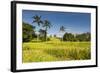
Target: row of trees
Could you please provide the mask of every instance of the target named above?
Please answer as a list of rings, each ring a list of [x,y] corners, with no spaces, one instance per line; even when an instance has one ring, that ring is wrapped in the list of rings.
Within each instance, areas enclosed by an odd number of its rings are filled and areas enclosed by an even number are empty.
[[[88,32],[80,34],[76,34],[68,33],[66,32],[66,28],[63,26],[61,26],[60,29],[61,33],[64,32],[66,33],[63,35],[61,40],[64,41],[90,41],[91,39],[91,34]]]
[[[79,34],[65,33],[63,37],[63,41],[90,41],[91,40],[91,36],[89,32],[85,33]]]
[[[33,39],[39,37],[37,38],[43,41],[45,41],[49,39],[47,38],[46,37],[46,33],[47,35],[46,30],[41,29],[39,30],[39,34],[38,36],[35,32],[35,26],[33,26],[27,23],[23,22],[23,42],[27,42]],[[61,39],[60,37],[61,41],[90,41],[91,39],[91,34],[89,32],[80,34],[74,34],[66,32],[62,37]],[[65,32],[64,28],[62,25],[60,28],[60,31]],[[58,38],[56,37],[58,36],[54,35],[55,38]]]

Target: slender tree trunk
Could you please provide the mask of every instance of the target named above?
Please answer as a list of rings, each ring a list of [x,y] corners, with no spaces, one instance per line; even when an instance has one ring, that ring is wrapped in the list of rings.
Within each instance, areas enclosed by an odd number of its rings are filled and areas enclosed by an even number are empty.
[[[61,38],[61,41],[63,41],[63,35]],[[61,33],[63,33],[62,31]]]
[[[47,41],[47,26],[46,28],[45,37],[45,41]]]
[[[47,41],[47,33],[46,31],[45,37],[45,41]]]
[[[39,33],[37,33],[37,42],[39,39]]]
[[[37,36],[37,42],[38,40],[38,34]]]

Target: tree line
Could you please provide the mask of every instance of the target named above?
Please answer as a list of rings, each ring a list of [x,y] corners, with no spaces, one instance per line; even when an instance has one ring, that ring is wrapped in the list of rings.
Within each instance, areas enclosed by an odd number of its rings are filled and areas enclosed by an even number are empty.
[[[69,33],[66,32],[63,36],[63,41],[81,41],[79,42],[84,41],[90,41],[91,40],[91,36],[89,32],[79,34],[75,34]]]
[[[66,32],[65,33],[62,37],[62,38],[59,39],[62,41],[90,41],[91,39],[91,34],[88,32],[80,34],[74,34]],[[37,38],[37,34],[35,32],[35,26],[31,25],[27,23],[23,22],[23,42],[27,42],[33,40],[31,39]],[[46,35],[45,37],[46,31],[42,29],[40,29],[39,32],[38,39],[43,40],[41,41],[45,41],[45,39]],[[47,40],[51,40],[48,38],[47,36]],[[57,38],[57,37],[58,36],[54,37]]]

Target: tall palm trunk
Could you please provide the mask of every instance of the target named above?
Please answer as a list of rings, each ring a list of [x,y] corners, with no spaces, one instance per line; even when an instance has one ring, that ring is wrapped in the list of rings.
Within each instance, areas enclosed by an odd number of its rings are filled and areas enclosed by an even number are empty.
[[[45,33],[45,41],[47,41],[47,28],[46,26]]]
[[[37,23],[38,27],[39,26],[43,23],[41,19],[41,16],[36,15],[32,17],[34,19],[32,23]],[[39,38],[39,37],[38,33],[37,36],[37,42]]]
[[[39,37],[37,34],[37,42]]]
[[[60,29],[60,31],[64,32],[65,31],[65,27],[63,26],[61,26]],[[63,37],[62,35],[61,41],[63,41]]]

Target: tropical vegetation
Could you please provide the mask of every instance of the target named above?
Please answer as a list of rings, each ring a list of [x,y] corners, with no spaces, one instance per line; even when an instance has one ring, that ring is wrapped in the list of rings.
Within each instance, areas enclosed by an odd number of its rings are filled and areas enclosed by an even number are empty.
[[[78,34],[67,32],[65,27],[61,25],[59,28],[59,33],[65,33],[60,37],[59,38],[56,34],[54,35],[49,35],[48,37],[48,30],[55,24],[53,24],[47,19],[42,19],[42,16],[36,15],[32,17],[33,21],[32,20],[32,24],[27,23],[23,21],[22,26],[23,24],[23,29],[22,27],[23,33],[22,31],[23,37],[22,36],[23,41],[22,47],[23,47],[22,51],[23,53],[22,58],[24,59],[22,59],[24,63],[29,62],[38,62],[51,61],[55,61],[72,60],[83,60],[90,59],[91,57],[91,46],[90,48],[91,44],[90,42],[91,40],[91,36],[90,32],[80,33],[81,34],[77,33]],[[38,28],[35,26],[41,27],[39,28],[41,29],[35,30]],[[38,24],[36,26],[34,24]],[[38,31],[38,35],[37,33]]]

